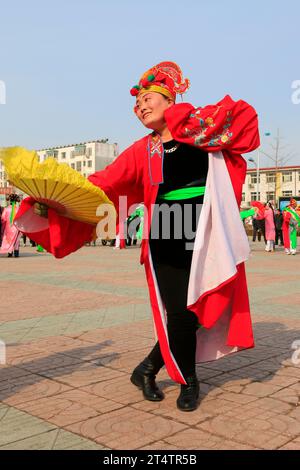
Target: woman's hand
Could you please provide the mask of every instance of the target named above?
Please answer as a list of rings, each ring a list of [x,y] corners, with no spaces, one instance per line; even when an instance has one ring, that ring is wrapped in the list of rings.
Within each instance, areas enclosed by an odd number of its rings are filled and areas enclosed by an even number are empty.
[[[48,206],[44,204],[38,203],[38,202],[34,204],[34,213],[39,216],[41,217],[48,218]]]

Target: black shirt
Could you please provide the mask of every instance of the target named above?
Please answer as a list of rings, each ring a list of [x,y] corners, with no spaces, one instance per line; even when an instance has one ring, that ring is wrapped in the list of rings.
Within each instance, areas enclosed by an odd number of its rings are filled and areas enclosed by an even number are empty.
[[[208,169],[208,154],[198,148],[176,142],[177,141],[173,140],[163,144],[165,150],[174,148],[178,144],[179,144],[175,151],[164,154],[163,169],[163,182],[159,186],[158,194],[156,204],[153,215],[150,234],[150,244],[151,252],[154,262],[169,264],[173,266],[182,267],[190,266],[198,220],[200,213],[200,209],[203,203],[203,196],[200,196],[180,201],[160,201],[159,196],[173,190],[183,188],[189,186],[205,186]],[[166,207],[169,208],[169,215],[163,212]]]
[[[163,170],[164,183],[160,184],[158,194],[160,195],[172,190],[181,188],[186,186],[193,182],[197,181],[197,186],[205,186],[208,169],[208,154],[205,152],[195,147],[185,144],[178,143],[174,140],[172,140],[163,144],[165,150],[173,148],[176,144],[180,146],[172,153],[164,153]]]

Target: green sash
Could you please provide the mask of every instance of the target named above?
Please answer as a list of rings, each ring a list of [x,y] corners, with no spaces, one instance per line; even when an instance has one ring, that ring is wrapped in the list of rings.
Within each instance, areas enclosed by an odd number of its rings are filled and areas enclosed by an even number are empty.
[[[204,195],[205,191],[205,186],[200,186],[202,187],[187,187],[174,190],[173,190],[161,195],[159,195],[158,200],[180,200],[189,199]]]

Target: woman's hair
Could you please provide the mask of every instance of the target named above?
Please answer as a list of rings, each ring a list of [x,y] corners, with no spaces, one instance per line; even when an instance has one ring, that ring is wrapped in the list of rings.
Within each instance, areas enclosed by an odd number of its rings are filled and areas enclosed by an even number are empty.
[[[20,196],[18,194],[14,193],[13,193],[9,195],[8,198],[8,199],[10,203],[15,202],[20,202]]]

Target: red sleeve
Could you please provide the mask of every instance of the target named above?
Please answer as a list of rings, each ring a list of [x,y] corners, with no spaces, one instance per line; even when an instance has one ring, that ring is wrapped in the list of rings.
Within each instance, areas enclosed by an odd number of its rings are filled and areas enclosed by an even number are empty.
[[[87,242],[91,241],[95,234],[95,226],[90,224],[74,220],[61,216],[53,209],[48,208],[48,219],[46,219],[34,214],[33,206],[35,202],[33,198],[26,198],[22,203],[15,219],[15,224],[20,231],[40,245],[45,249],[56,257],[61,258],[77,250]],[[127,204],[128,208],[131,204],[143,202],[142,177],[141,170],[138,172],[135,158],[134,145],[125,151],[111,164],[101,171],[95,173],[88,178],[95,185],[100,187],[114,204],[118,211],[119,205],[119,196],[128,196]]]
[[[95,226],[83,222],[77,221],[61,216],[55,210],[48,208],[48,217],[47,219],[34,214],[34,210],[33,206],[36,202],[33,198],[29,197],[23,200],[14,220],[16,227],[29,238],[42,246],[47,251],[52,254],[57,258],[62,258],[82,247],[87,242],[92,241],[95,230]]]
[[[117,159],[103,170],[97,172],[89,176],[89,181],[102,189],[113,203],[118,213],[119,211],[119,196],[127,196],[127,203],[128,209],[132,204],[136,204],[142,202],[144,198],[143,189],[143,165],[142,163],[143,155],[139,155],[137,143],[133,145],[119,155]]]
[[[167,109],[165,113],[165,117],[169,129],[174,139],[192,145],[199,147],[203,150],[212,152],[226,150],[233,154],[240,154],[250,152],[256,149],[260,144],[258,128],[258,122],[256,110],[244,101],[233,101],[228,94],[222,100],[215,105],[210,105],[203,107],[195,108],[191,104],[185,103],[177,104]]]
[[[287,225],[289,225],[291,217],[291,216],[290,212],[289,212],[285,210],[283,212],[283,223]]]

